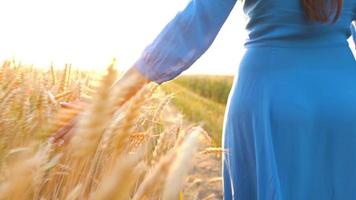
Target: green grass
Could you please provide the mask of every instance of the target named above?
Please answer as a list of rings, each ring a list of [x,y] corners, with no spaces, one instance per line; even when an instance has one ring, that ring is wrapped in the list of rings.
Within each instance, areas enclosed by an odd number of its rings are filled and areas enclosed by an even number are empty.
[[[185,87],[200,95],[204,97],[222,104],[226,104],[230,89],[231,89],[233,81],[234,76],[226,76],[206,75],[187,75],[179,77],[177,79],[173,80],[173,82]]]
[[[173,102],[180,111],[185,114],[186,118],[192,122],[197,123],[202,123],[204,129],[209,133],[213,140],[215,146],[220,146],[221,142],[221,136],[225,109],[225,105],[214,101],[207,98],[203,97],[189,89],[182,86],[173,81],[167,83],[162,85],[162,87],[166,92],[174,94]]]

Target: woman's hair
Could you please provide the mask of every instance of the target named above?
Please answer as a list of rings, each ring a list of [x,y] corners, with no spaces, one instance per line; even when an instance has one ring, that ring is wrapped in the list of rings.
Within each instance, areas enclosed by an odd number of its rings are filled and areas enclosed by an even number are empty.
[[[331,16],[333,15],[333,19],[332,22],[336,22],[337,20],[340,16],[342,10],[343,0],[301,0],[302,5],[306,14],[309,18],[310,19],[314,21],[325,22],[323,23],[329,22]]]

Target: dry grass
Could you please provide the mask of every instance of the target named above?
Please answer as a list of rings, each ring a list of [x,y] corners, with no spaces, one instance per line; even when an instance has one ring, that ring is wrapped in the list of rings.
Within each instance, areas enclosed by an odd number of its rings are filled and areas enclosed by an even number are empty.
[[[13,61],[6,61],[0,69],[0,199],[7,199],[16,200],[20,199],[61,200],[91,199],[100,200],[135,200],[158,199],[170,200],[183,199],[183,190],[185,177],[189,176],[189,171],[192,158],[197,152],[203,130],[196,128],[183,126],[182,119],[174,115],[163,114],[169,103],[170,97],[165,95],[157,85],[151,84],[141,90],[131,99],[127,100],[130,91],[125,90],[130,83],[124,84],[115,89],[111,86],[119,76],[114,67],[114,63],[109,66],[107,73],[103,76],[73,69],[72,65],[66,65],[64,70],[56,70],[52,65],[48,71],[35,69],[31,66],[23,66]],[[59,140],[59,144],[48,139],[53,132],[70,123],[74,118],[77,122],[69,134],[74,135],[69,143]],[[60,101],[73,102],[79,101],[86,102],[84,107],[77,105],[61,108]],[[204,153],[219,153],[218,149],[211,149]]]

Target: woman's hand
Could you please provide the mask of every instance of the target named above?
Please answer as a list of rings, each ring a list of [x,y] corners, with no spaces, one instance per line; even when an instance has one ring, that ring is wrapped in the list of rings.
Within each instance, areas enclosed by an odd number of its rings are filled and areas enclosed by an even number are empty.
[[[49,141],[56,144],[60,145],[60,146],[67,142],[71,138],[72,134],[72,130],[75,124],[77,123],[78,115],[84,110],[88,103],[83,101],[77,100],[76,101],[68,103],[69,102],[60,102],[61,109],[60,110],[57,115],[56,119],[56,123],[62,125],[57,125],[54,133],[49,137]]]
[[[67,121],[65,125],[59,128],[50,136],[49,141],[56,144],[61,145],[67,143],[74,134],[73,129],[77,123],[78,120],[78,116],[81,111],[85,110],[88,104],[84,102],[80,101],[70,103],[62,102],[61,107],[66,110],[70,110],[70,113],[74,113],[74,115],[70,117]],[[123,98],[120,102],[125,102],[129,100],[133,96],[145,85],[151,82],[139,72],[136,68],[132,67],[112,86],[111,91],[121,90],[125,90]],[[121,106],[119,102],[119,106]]]

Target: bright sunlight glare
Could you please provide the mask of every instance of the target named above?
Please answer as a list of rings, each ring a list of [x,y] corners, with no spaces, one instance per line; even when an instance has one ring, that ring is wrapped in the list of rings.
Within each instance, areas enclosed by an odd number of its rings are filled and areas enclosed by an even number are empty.
[[[131,0],[127,1],[119,0],[0,0],[0,23],[3,27],[0,36],[0,61],[13,58],[27,64],[34,64],[40,67],[47,67],[53,62],[55,66],[62,67],[66,63],[70,63],[77,67],[87,69],[105,69],[114,56],[118,61],[119,68],[127,70],[140,55],[143,50],[158,34],[162,29],[176,14],[186,6],[189,0]],[[234,74],[238,68],[238,64],[244,52],[243,44],[246,38],[246,33],[244,29],[246,21],[241,9],[242,4],[238,2],[212,46],[186,73],[225,74]]]
[[[62,67],[66,63],[70,63],[77,67],[88,69],[104,69],[113,57],[117,58],[119,67],[126,69],[130,67],[139,56],[143,50],[158,34],[165,25],[181,10],[187,5],[188,0],[131,0],[127,1],[119,0],[1,0],[0,5],[1,9],[0,16],[0,23],[3,27],[0,38],[0,60],[15,58],[23,63],[32,64],[41,67],[48,67],[52,61],[56,67]],[[187,73],[202,73],[231,74],[235,72],[244,50],[243,45],[245,38],[245,19],[242,13],[241,5],[237,5],[231,14],[211,48],[189,69]]]

